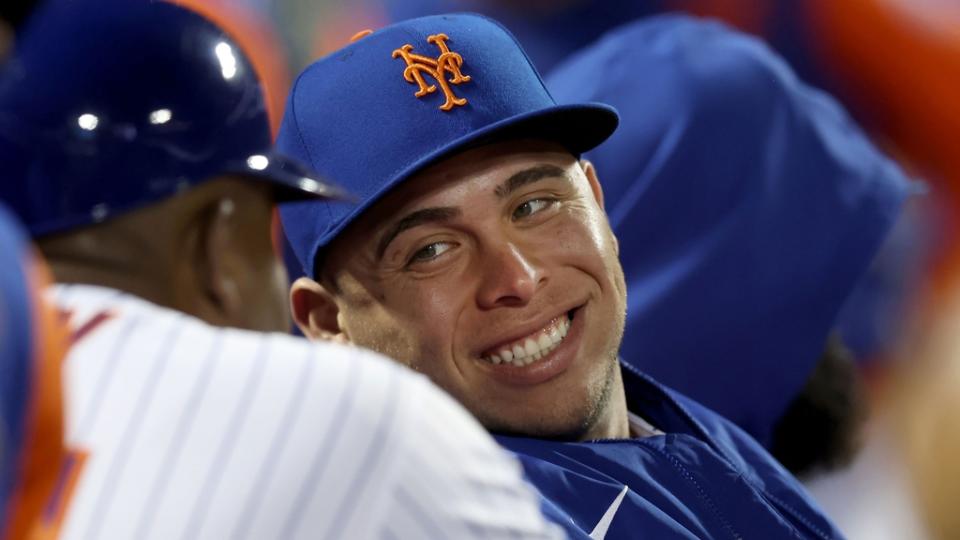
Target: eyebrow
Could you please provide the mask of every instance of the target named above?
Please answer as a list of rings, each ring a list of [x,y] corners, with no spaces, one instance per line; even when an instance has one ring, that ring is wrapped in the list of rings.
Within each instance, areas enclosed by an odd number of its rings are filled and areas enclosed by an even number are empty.
[[[445,207],[437,207],[435,208],[428,208],[415,211],[407,215],[395,223],[382,237],[378,244],[377,253],[377,258],[381,259],[390,243],[401,233],[407,230],[424,224],[449,221],[461,215],[461,210],[457,208]]]
[[[513,175],[500,185],[496,187],[494,192],[499,198],[503,198],[520,188],[524,186],[538,181],[545,178],[552,177],[567,178],[566,171],[559,167],[552,165],[539,165],[534,167],[518,172]]]
[[[461,215],[461,209],[449,207],[437,207],[414,211],[398,221],[382,236],[377,248],[377,258],[381,260],[389,245],[398,235],[409,229],[429,223],[446,222]],[[552,165],[539,165],[534,167],[517,172],[495,188],[494,192],[498,198],[503,198],[524,186],[546,178],[568,178],[565,169]]]

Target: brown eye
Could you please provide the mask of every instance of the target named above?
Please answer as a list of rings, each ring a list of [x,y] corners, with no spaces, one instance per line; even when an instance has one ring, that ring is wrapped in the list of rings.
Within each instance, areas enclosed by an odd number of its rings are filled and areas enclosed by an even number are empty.
[[[548,207],[554,201],[547,199],[532,199],[521,204],[513,211],[513,219],[521,219],[535,214]]]
[[[423,262],[427,262],[435,259],[453,247],[449,242],[436,242],[419,249],[410,259],[408,264]]]

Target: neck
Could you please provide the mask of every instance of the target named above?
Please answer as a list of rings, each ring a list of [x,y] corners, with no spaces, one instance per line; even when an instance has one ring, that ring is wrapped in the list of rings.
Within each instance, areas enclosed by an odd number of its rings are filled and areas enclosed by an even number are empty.
[[[55,282],[67,284],[83,284],[104,287],[119,290],[162,306],[173,307],[171,297],[165,293],[165,288],[159,286],[158,281],[149,279],[138,269],[124,265],[99,265],[89,264],[82,260],[70,258],[48,257],[48,264],[53,274]]]
[[[47,261],[56,282],[93,285],[116,289],[164,306],[172,306],[175,279],[171,259],[168,236],[152,227],[119,221],[128,218],[122,217],[114,222],[81,228],[62,233],[39,238],[36,243]]]
[[[580,440],[624,439],[631,438],[624,386],[619,362],[615,362],[612,368],[614,374],[609,378],[610,382],[602,398],[600,409],[601,411],[591,427]]]

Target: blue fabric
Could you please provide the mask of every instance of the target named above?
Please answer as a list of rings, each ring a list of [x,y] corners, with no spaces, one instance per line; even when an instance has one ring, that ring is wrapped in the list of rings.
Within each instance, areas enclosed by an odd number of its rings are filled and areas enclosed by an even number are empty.
[[[220,29],[197,14],[169,3],[144,0],[99,0],[93,9],[88,3],[69,0],[50,0],[38,9],[24,29],[0,77],[0,169],[4,172],[0,195],[35,237],[95,222],[162,199],[221,174],[243,174],[279,184],[290,195],[326,194],[326,188],[317,180],[303,181],[309,172],[298,163],[274,153],[266,108],[257,74],[239,46]]]
[[[310,65],[293,85],[277,141],[278,149],[308,163],[320,174],[334,179],[358,198],[352,202],[300,202],[281,205],[282,225],[305,274],[313,276],[313,263],[317,250],[328,243],[356,217],[399,182],[445,156],[492,139],[525,136],[557,141],[576,154],[598,145],[617,127],[616,111],[601,104],[556,105],[533,66],[513,37],[494,21],[476,15],[456,14],[415,19],[386,27]],[[461,72],[471,80],[454,84],[455,74],[446,70],[442,73],[454,95],[467,103],[441,111],[446,99],[435,77],[420,71],[426,83],[437,87],[433,93],[415,97],[420,85],[405,79],[407,64],[397,50],[409,44],[411,52],[435,60],[440,56],[439,44],[427,42],[430,35],[446,34],[446,46],[462,59]]]
[[[667,434],[647,438],[573,443],[501,436],[496,439],[520,459],[528,479],[540,492],[545,515],[565,528],[571,539],[587,538],[624,487],[629,488],[607,531],[606,539],[651,538],[661,539],[676,538],[700,539],[717,538],[841,538],[838,531],[806,493],[800,484],[744,432],[715,413],[662,386],[624,363],[622,369],[630,409]]]
[[[895,164],[876,149],[833,99],[801,83],[781,60],[761,42],[717,24],[677,15],[648,18],[614,30],[594,45],[573,56],[548,77],[548,86],[560,102],[596,100],[616,106],[622,118],[621,127],[607,142],[585,156],[596,165],[612,226],[620,242],[620,256],[628,283],[627,325],[621,353],[627,362],[733,420],[762,443],[769,444],[772,427],[807,380],[824,347],[840,308],[870,263],[909,194],[919,190]]]
[[[27,416],[30,399],[31,383],[34,374],[32,363],[32,327],[33,311],[28,287],[27,262],[30,255],[25,235],[8,211],[0,204],[0,423],[0,508],[0,517],[5,511],[17,476],[27,429]]]
[[[389,20],[399,20],[453,11],[475,11],[491,17],[503,23],[518,38],[538,68],[546,73],[576,50],[588,45],[608,30],[627,21],[664,11],[670,5],[664,0],[646,0],[608,1],[592,0],[572,2],[569,6],[544,14],[509,3],[486,0],[382,0],[384,9]]]
[[[836,320],[836,331],[852,354],[860,367],[883,364],[892,358],[902,329],[911,310],[910,306],[922,284],[933,248],[936,227],[922,203],[913,204],[909,201],[885,240],[872,264],[846,300]]]

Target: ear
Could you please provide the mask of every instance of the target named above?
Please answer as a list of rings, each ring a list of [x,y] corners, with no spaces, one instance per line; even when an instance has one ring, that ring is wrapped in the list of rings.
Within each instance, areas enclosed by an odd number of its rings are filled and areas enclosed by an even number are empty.
[[[198,262],[199,280],[206,306],[202,306],[202,318],[210,322],[223,324],[228,321],[233,321],[243,306],[240,289],[235,272],[242,270],[243,265],[233,259],[241,255],[235,253],[237,232],[233,218],[236,208],[234,201],[229,198],[220,198],[205,208],[201,222],[196,258]]]
[[[307,277],[300,277],[292,285],[290,291],[290,299],[291,313],[296,324],[306,337],[313,340],[328,340],[343,343],[350,343],[349,338],[341,327],[341,313],[334,296],[326,287],[314,280]]]
[[[596,170],[592,163],[585,159],[581,159],[579,163],[587,179],[594,197],[601,209],[604,209],[604,199],[602,190],[596,172]]]

